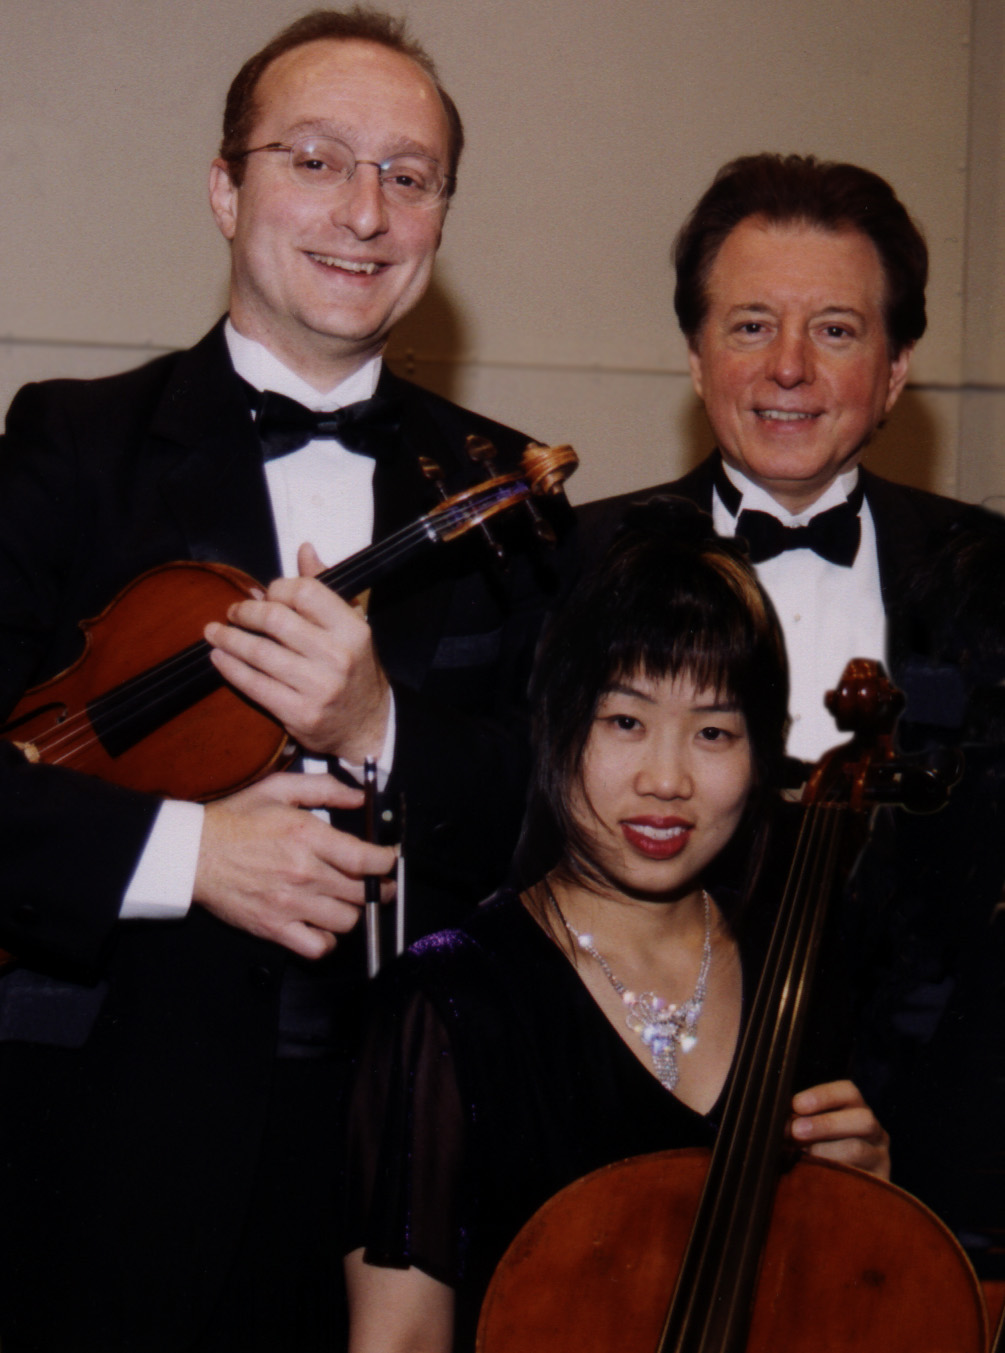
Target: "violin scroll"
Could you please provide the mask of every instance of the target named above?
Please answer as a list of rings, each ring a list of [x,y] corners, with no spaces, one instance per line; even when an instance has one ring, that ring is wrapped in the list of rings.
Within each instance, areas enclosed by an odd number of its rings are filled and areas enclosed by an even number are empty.
[[[442,540],[454,539],[475,527],[482,528],[488,519],[520,502],[529,512],[538,533],[546,539],[553,538],[548,525],[540,518],[532,501],[533,496],[553,496],[559,493],[564,482],[578,467],[578,456],[570,445],[546,446],[531,442],[524,449],[519,470],[496,476],[455,495],[435,508],[423,519],[429,530]],[[469,452],[477,464],[491,463],[491,444],[469,437]]]
[[[550,446],[530,441],[525,449],[522,458],[523,467],[532,491],[540,495],[553,495],[559,492],[563,483],[578,467],[578,456],[569,444]]]

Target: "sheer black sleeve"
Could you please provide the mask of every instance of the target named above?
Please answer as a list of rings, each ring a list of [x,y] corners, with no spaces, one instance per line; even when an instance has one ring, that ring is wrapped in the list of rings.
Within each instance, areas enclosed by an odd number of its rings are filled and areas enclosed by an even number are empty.
[[[467,1144],[467,1113],[460,1091],[453,1050],[445,1023],[432,999],[410,981],[408,962],[384,976],[374,992],[375,1000],[353,1088],[348,1122],[346,1252],[364,1246],[367,1263],[397,1267],[416,1266],[442,1282],[456,1286],[461,1268],[461,1238],[465,1231],[463,1175]]]

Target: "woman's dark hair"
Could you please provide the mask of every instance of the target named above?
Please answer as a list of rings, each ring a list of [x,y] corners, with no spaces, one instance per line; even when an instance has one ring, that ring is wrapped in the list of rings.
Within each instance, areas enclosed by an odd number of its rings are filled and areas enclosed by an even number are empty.
[[[582,879],[598,877],[570,804],[599,700],[617,679],[640,673],[651,679],[682,676],[734,698],[745,717],[752,750],[755,784],[747,815],[762,820],[764,802],[778,783],[787,721],[788,678],[783,639],[774,613],[739,545],[714,535],[710,517],[686,500],[662,496],[632,507],[600,563],[583,579],[550,630],[540,652],[534,678],[534,742],[537,758],[529,829],[537,840],[523,858],[537,850],[559,850],[564,868]]]

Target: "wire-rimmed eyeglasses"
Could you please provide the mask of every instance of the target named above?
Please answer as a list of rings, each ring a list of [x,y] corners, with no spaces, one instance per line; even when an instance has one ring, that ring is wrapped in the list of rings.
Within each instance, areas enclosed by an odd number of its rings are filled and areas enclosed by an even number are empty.
[[[291,177],[299,185],[313,190],[338,188],[351,180],[359,164],[373,165],[377,170],[381,190],[388,201],[399,206],[426,208],[434,206],[453,182],[437,161],[419,152],[404,152],[380,161],[358,160],[349,146],[336,138],[313,136],[296,139],[289,144],[275,142],[249,149],[232,157],[235,161],[260,152],[287,153]]]

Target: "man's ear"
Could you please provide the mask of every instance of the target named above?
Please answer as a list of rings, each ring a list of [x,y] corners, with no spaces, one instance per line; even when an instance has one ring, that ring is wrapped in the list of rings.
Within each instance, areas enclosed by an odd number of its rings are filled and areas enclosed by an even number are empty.
[[[693,386],[698,397],[703,400],[703,387],[701,363],[701,358],[697,348],[688,343],[688,363]]]
[[[901,394],[907,379],[909,367],[915,344],[911,343],[905,346],[891,363],[888,391],[884,407],[884,414],[888,414]]]
[[[238,188],[232,181],[230,168],[224,160],[217,158],[212,162],[209,180],[209,198],[212,212],[220,231],[227,240],[233,240],[236,231],[238,210]]]

